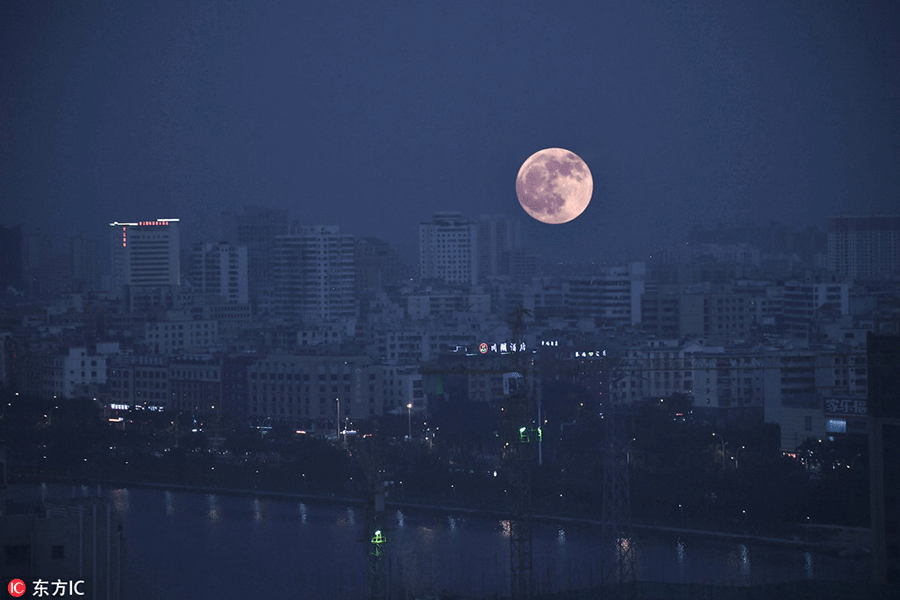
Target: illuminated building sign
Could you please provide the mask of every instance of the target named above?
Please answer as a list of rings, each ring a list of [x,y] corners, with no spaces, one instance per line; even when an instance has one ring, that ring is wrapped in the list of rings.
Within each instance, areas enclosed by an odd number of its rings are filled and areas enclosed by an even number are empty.
[[[178,223],[180,219],[157,219],[153,220],[134,222],[114,222],[110,223],[110,226],[114,227],[123,226],[121,227],[152,226],[167,226],[173,223]]]
[[[863,417],[867,415],[867,401],[860,399],[838,398],[826,398],[824,401],[824,413],[831,415],[839,415],[858,416]]]
[[[578,351],[574,352],[574,358],[589,358],[587,359],[595,358],[593,359],[599,358],[606,357],[606,350],[597,351]]]
[[[165,407],[160,405],[135,405],[134,408],[136,410],[147,410],[153,412],[163,412],[165,409]],[[133,407],[128,404],[122,404],[112,403],[108,405],[110,410],[128,411]]]
[[[479,351],[481,354],[494,353],[501,353],[524,352],[526,351],[526,344],[524,343],[509,342],[488,344],[483,342],[479,346]]]
[[[847,423],[846,419],[828,419],[826,422],[826,432],[831,433],[847,433]]]

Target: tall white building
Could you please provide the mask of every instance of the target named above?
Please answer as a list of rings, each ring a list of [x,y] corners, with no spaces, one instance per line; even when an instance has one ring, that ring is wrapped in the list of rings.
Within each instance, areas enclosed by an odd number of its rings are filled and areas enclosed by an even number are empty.
[[[348,319],[356,317],[355,278],[355,237],[350,234],[342,234],[337,226],[300,227],[289,235],[275,237],[273,250],[274,304],[276,315],[287,319],[310,323]]]
[[[248,249],[244,246],[236,246],[223,242],[217,243],[201,242],[194,245],[192,249],[192,259],[193,263],[190,278],[191,283],[198,292],[219,295],[231,304],[245,304],[249,302],[249,286]]]
[[[158,219],[154,220],[124,223],[110,222],[111,256],[112,264],[110,290],[113,295],[120,296],[125,285],[139,287],[178,286],[180,282],[180,240],[178,227],[179,219]]]
[[[448,284],[475,285],[478,281],[478,224],[464,219],[460,213],[450,212],[439,212],[434,214],[430,222],[421,223],[419,228],[420,240],[420,275],[422,279],[438,279]]]

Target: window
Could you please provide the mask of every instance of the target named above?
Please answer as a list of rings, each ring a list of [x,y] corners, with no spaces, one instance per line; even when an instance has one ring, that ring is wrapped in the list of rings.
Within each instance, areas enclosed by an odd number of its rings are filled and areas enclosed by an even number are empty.
[[[804,427],[805,431],[809,432],[812,431],[812,417],[810,416],[805,416],[804,419]]]
[[[51,548],[51,558],[54,560],[61,560],[65,558],[65,550],[63,545],[52,545]]]

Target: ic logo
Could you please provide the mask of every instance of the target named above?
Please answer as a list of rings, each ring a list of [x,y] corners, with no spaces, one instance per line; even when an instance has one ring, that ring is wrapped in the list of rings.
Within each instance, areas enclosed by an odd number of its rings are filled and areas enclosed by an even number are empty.
[[[8,591],[11,596],[16,597],[20,597],[24,595],[26,591],[26,584],[20,579],[14,579],[9,582],[8,587]]]

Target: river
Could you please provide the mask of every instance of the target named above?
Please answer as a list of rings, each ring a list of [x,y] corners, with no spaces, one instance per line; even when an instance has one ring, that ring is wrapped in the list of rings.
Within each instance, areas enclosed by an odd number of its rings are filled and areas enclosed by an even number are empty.
[[[262,598],[314,598],[353,599],[365,597],[366,581],[362,507],[339,503],[132,487],[102,488],[123,524],[126,542],[126,597],[130,600],[155,600],[159,598],[233,599]],[[444,510],[395,508],[387,510],[387,565],[393,597],[449,593],[475,598],[509,593],[509,528],[505,520]],[[866,582],[869,576],[869,559],[847,558],[791,546],[718,540],[697,535],[640,531],[633,538],[636,576],[641,580],[686,583],[692,582],[741,586],[812,579]],[[600,528],[594,525],[536,521],[533,542],[535,580],[540,591],[563,591],[600,583]],[[95,487],[49,486],[44,493],[54,497],[97,493]]]

